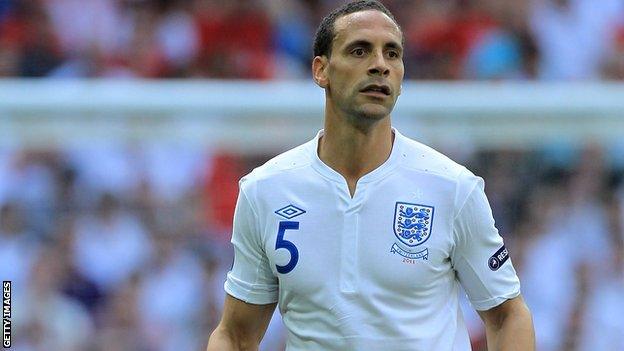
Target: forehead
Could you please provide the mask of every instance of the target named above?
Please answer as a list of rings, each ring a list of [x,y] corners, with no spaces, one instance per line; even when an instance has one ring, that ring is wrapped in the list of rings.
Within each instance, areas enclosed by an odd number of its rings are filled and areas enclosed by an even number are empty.
[[[336,20],[334,24],[334,29],[335,35],[334,40],[334,44],[338,45],[356,40],[365,40],[372,41],[377,40],[390,41],[394,41],[401,44],[402,40],[402,35],[397,25],[392,19],[382,12],[375,10],[367,10],[349,14],[341,17]]]

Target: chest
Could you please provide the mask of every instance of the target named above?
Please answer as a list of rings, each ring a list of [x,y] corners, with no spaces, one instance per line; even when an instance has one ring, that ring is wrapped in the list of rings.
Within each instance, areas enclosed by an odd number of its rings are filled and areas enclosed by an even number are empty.
[[[352,198],[348,192],[347,184],[343,186],[326,182],[311,185],[304,190],[291,189],[287,188],[273,195],[265,213],[269,213],[263,226],[263,245],[274,273],[279,279],[281,291],[304,293],[332,290],[343,293],[356,292],[366,287],[375,287],[387,290],[418,292],[433,285],[451,270],[449,258],[452,248],[453,186],[445,181],[419,181],[415,179],[400,179],[396,178],[373,184],[359,184]]]

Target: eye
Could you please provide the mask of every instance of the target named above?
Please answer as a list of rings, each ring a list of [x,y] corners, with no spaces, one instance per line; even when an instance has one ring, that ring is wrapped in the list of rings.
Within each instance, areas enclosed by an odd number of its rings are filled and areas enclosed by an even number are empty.
[[[388,51],[388,57],[393,58],[399,58],[400,56],[398,52],[394,50],[390,50],[392,51]]]
[[[366,51],[362,48],[357,48],[351,51],[352,54],[357,57],[361,57],[364,56],[365,52]]]

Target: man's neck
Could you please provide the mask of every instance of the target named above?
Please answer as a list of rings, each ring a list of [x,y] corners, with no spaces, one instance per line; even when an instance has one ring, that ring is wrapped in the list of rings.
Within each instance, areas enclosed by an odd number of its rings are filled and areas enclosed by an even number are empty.
[[[318,153],[321,160],[330,167],[342,175],[348,183],[352,197],[357,182],[361,177],[377,168],[385,162],[391,154],[394,137],[391,129],[390,116],[375,123],[368,128],[357,128],[344,120],[332,119],[326,116],[324,133],[319,142]]]

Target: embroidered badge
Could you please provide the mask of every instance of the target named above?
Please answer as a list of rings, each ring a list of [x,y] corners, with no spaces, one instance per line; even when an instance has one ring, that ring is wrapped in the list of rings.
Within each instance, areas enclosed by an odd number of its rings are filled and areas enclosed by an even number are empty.
[[[397,202],[395,206],[394,223],[395,242],[391,248],[391,253],[395,253],[407,258],[428,260],[428,248],[422,249],[417,247],[428,240],[431,234],[434,211],[434,207],[425,205],[416,204],[401,202]]]

